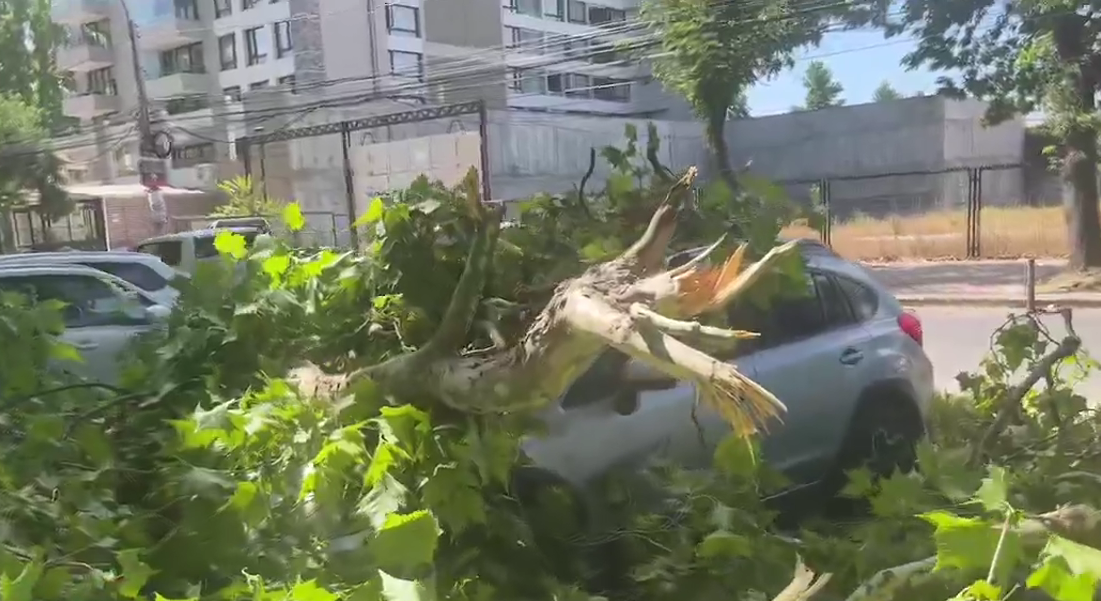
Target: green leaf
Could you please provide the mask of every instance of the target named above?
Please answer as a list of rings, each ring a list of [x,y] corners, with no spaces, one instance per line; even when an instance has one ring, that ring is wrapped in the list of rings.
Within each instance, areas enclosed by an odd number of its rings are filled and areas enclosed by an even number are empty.
[[[273,278],[278,278],[285,274],[289,268],[291,263],[290,257],[286,255],[276,255],[267,258],[263,261],[262,266],[263,271]]]
[[[44,571],[44,564],[40,558],[36,557],[25,563],[18,576],[13,579],[9,577],[7,573],[0,573],[0,598],[4,601],[35,601],[34,589]]]
[[[979,488],[975,494],[975,498],[987,511],[996,512],[1004,512],[1008,507],[1008,478],[1005,468],[998,466],[990,466],[988,477],[984,478]]]
[[[758,468],[756,454],[750,439],[731,434],[721,440],[714,453],[714,467],[727,477],[750,480],[756,473]]]
[[[154,601],[200,601],[200,597],[190,597],[186,599],[178,598],[172,599],[165,597],[157,592],[154,597]]]
[[[405,514],[390,514],[370,542],[370,548],[380,568],[389,572],[405,572],[431,563],[437,549],[440,532],[439,526],[433,514],[426,510],[420,510]]]
[[[380,197],[375,197],[370,202],[365,212],[353,222],[353,227],[356,228],[376,223],[381,220],[385,212],[384,200]]]
[[[382,597],[387,601],[436,601],[435,587],[431,584],[415,580],[407,580],[391,576],[384,571],[380,570],[381,588]]]
[[[290,595],[291,601],[338,601],[341,597],[318,586],[315,580],[309,580],[297,583],[292,589]]]
[[[1066,564],[1071,573],[1077,575],[1088,575],[1096,579],[1101,579],[1101,550],[1085,545],[1076,542],[1060,536],[1052,535],[1049,539],[1042,553],[1044,558],[1061,558]]]
[[[285,224],[290,231],[295,232],[302,230],[306,226],[306,221],[300,207],[297,203],[289,203],[283,208],[282,218]]]
[[[1098,579],[1088,574],[1073,574],[1065,562],[1060,558],[1049,558],[1027,578],[1026,584],[1027,588],[1040,589],[1057,601],[1093,601]]]
[[[151,576],[158,572],[141,560],[141,549],[129,549],[121,551],[116,554],[116,559],[121,568],[119,593],[127,598],[137,599]]]
[[[51,358],[62,361],[70,361],[83,363],[84,359],[75,346],[58,339],[50,347],[50,354]]]
[[[962,601],[1000,601],[1002,597],[1002,592],[1001,587],[990,583],[985,580],[979,579],[974,582],[961,592],[953,601],[957,600]]]
[[[215,249],[222,255],[231,257],[235,260],[241,260],[247,256],[247,242],[244,236],[228,231],[223,230],[216,234],[214,242]]]
[[[964,518],[945,511],[936,511],[923,514],[920,517],[935,526],[934,536],[937,552],[936,570],[951,569],[958,569],[965,572],[974,571],[986,572],[992,563],[1000,534],[1000,525],[978,518]],[[1011,530],[1006,536],[1000,552],[996,576],[1000,583],[1012,572],[1023,557],[1024,553],[1019,535]]]
[[[701,558],[722,558],[751,557],[753,552],[752,543],[748,537],[723,530],[710,532],[696,547],[696,555]]]

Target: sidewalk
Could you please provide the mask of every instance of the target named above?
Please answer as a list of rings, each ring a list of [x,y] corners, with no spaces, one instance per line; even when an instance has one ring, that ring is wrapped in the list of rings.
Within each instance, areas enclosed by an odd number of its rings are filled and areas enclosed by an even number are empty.
[[[959,261],[877,264],[870,264],[865,266],[906,305],[949,305],[1019,307],[1026,304],[1025,261]],[[1041,306],[1052,304],[1077,307],[1101,307],[1101,292],[1069,292],[1037,295],[1037,304]],[[1039,283],[1060,272],[1066,263],[1058,260],[1038,260],[1036,264],[1036,278]]]

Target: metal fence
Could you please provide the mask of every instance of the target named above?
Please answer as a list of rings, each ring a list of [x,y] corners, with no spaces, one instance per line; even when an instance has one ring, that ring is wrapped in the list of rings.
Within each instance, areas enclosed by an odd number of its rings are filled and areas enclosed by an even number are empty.
[[[408,187],[417,177],[424,175],[451,185],[458,183],[470,167],[476,167],[482,176],[482,197],[490,199],[486,137],[486,107],[480,100],[369,116],[365,117],[290,128],[284,127],[238,139],[236,151],[246,173],[256,178],[263,190],[272,197],[299,201],[307,217],[308,229],[325,230],[332,227],[335,245],[359,246],[357,232],[349,226],[365,211],[371,198]],[[315,207],[329,208],[328,217],[311,219]]]
[[[843,174],[829,177],[779,182],[794,200],[806,205],[819,205],[828,216],[821,231],[794,228],[791,233],[818,237],[846,256],[860,259],[918,257],[929,258],[942,257],[975,258],[1063,252],[1062,228],[1058,227],[1059,211],[1049,205],[1058,203],[1058,198],[1051,198],[1050,178],[1019,163],[952,167],[936,170],[907,171],[861,174]]]

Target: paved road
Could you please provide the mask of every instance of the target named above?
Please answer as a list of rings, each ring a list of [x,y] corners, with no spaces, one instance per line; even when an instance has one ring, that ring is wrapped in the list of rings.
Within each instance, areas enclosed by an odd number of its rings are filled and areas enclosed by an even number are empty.
[[[866,265],[879,280],[898,295],[970,295],[978,293],[1024,298],[1025,290],[1025,262],[1021,260],[986,260],[980,261],[903,262]],[[1038,282],[1042,282],[1064,269],[1067,262],[1057,259],[1037,260],[1036,273]]]
[[[925,347],[934,365],[937,387],[958,391],[955,377],[960,371],[977,369],[980,360],[988,352],[990,334],[1003,323],[1009,313],[1009,309],[957,307],[921,307],[916,310],[923,321],[925,336]],[[1101,309],[1074,309],[1074,327],[1083,339],[1084,348],[1096,358],[1101,359]],[[1101,401],[1101,372],[1090,377],[1083,385],[1082,392],[1088,399]],[[1044,317],[1044,322],[1050,327],[1053,335],[1060,336],[1065,332],[1058,316]]]

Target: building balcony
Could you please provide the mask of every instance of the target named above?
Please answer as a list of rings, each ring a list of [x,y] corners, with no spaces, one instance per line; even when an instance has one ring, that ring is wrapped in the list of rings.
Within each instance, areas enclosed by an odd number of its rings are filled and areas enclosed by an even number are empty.
[[[51,0],[51,17],[54,22],[63,25],[78,25],[95,21],[110,17],[110,5],[109,0]]]
[[[139,48],[146,51],[162,51],[197,42],[203,41],[204,35],[202,21],[171,13],[153,18],[139,25]]]
[[[146,80],[146,92],[149,98],[153,100],[178,98],[190,95],[207,95],[209,91],[209,75],[205,73],[179,72]]]
[[[67,96],[63,101],[63,112],[67,115],[85,120],[119,111],[120,101],[117,95],[98,93],[84,93]]]
[[[108,45],[99,41],[88,40],[73,41],[57,50],[56,60],[58,68],[63,71],[82,73],[111,66],[114,62],[114,50]]]

